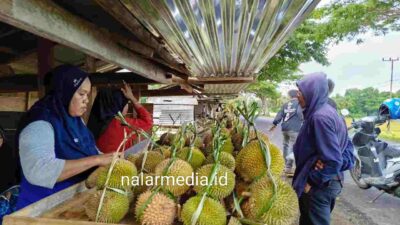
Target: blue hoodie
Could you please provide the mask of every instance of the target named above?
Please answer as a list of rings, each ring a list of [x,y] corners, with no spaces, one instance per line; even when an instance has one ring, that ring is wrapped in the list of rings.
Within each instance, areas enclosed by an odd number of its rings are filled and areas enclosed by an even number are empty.
[[[334,108],[328,104],[328,82],[325,73],[314,73],[306,76],[296,83],[306,102],[306,107],[303,112],[304,116],[304,122],[300,131],[294,147],[294,152],[296,165],[296,169],[293,180],[293,186],[299,198],[303,192],[307,182],[314,188],[323,188],[334,176],[338,176],[342,179],[343,152],[349,144],[347,129],[343,120]],[[318,159],[324,163],[324,169],[318,170],[314,169],[315,164]]]

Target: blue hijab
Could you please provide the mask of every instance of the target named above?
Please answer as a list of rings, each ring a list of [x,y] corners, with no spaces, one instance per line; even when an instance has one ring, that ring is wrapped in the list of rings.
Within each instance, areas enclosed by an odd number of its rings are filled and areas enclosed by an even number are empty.
[[[52,88],[50,92],[36,103],[32,107],[24,116],[20,123],[17,133],[17,144],[19,135],[24,128],[31,123],[40,120],[47,121],[53,126],[55,142],[54,150],[57,158],[67,160],[78,159],[98,154],[93,136],[84,123],[81,117],[72,117],[68,112],[69,105],[74,94],[88,76],[88,74],[76,67],[69,65],[63,65],[56,68],[52,71]],[[18,200],[17,207],[19,209],[83,180],[87,177],[88,173],[83,173],[58,183],[51,189],[46,188],[34,185],[29,183],[24,176],[22,176],[21,187],[21,193]]]

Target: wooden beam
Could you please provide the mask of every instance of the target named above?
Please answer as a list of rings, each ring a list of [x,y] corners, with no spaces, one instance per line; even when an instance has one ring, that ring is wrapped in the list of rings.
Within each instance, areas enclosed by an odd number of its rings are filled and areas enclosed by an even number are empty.
[[[78,17],[59,6],[51,0],[5,0],[0,2],[0,20],[19,28],[83,52],[94,57],[111,63],[130,70],[147,78],[163,83],[169,83],[164,70],[154,63],[137,55],[122,47],[114,41],[111,34],[107,31],[100,29],[97,26]]]
[[[54,64],[54,53],[53,48],[54,50],[55,43],[49,40],[43,38],[39,38],[38,41],[38,51],[37,55],[38,59],[38,65],[37,63],[38,68],[37,85],[38,83],[39,98],[43,97],[45,94],[44,78],[46,73],[47,73],[53,68]]]
[[[191,77],[188,79],[188,83],[195,84],[225,84],[230,83],[228,84],[239,83],[252,83],[256,81],[254,77],[219,77],[201,78]]]
[[[170,67],[180,72],[185,74],[189,74],[189,72],[185,66],[177,61],[170,53],[165,47],[165,44],[161,42],[157,39],[146,29],[142,25],[120,1],[100,0],[95,0],[101,7],[118,21],[126,28],[130,31],[144,44],[154,49],[155,53],[159,55]]]
[[[158,83],[153,80],[148,79],[138,75],[134,73],[91,73],[90,77],[91,79],[92,85],[98,87],[98,86],[117,85],[122,85],[122,80],[130,84],[137,85],[141,85],[154,84]],[[37,75],[29,74],[23,75],[17,75],[5,77],[0,77],[0,93],[12,93],[17,92],[38,91],[38,84]]]

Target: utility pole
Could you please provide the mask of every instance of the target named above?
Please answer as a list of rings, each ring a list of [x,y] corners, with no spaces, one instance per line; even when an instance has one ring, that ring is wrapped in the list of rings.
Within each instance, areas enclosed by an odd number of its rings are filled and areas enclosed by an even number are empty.
[[[395,61],[399,61],[399,58],[393,59],[390,57],[390,58],[386,60],[386,59],[383,58],[381,59],[385,62],[389,62],[390,60],[391,64],[391,74],[390,89],[390,98],[392,98],[392,91],[393,77],[393,73],[394,63]]]

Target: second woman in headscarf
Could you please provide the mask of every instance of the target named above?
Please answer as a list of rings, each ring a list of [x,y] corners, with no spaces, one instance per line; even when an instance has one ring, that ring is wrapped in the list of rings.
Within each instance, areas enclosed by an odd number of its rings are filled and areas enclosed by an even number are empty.
[[[88,128],[92,131],[96,140],[97,147],[104,153],[108,153],[115,152],[124,138],[124,133],[130,134],[130,130],[126,127],[122,125],[120,121],[114,117],[120,112],[125,116],[128,114],[128,101],[132,103],[137,115],[137,118],[133,118],[125,117],[126,120],[132,127],[140,129],[146,132],[152,128],[153,122],[151,114],[142,106],[134,96],[130,87],[128,84],[124,83],[124,87],[120,89],[111,89],[107,88],[99,90],[93,105],[88,124]],[[133,145],[137,138],[134,134],[127,142],[124,149],[127,149]]]

